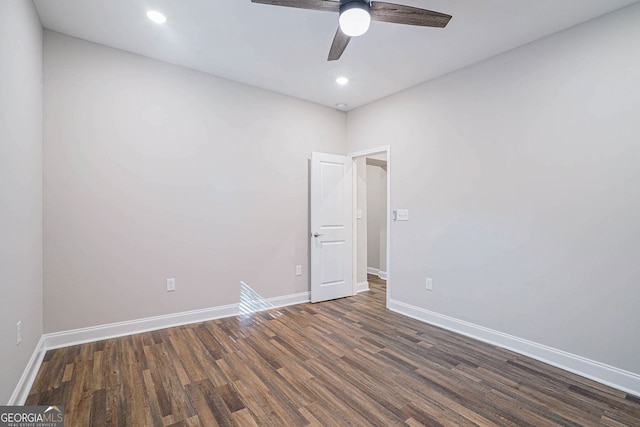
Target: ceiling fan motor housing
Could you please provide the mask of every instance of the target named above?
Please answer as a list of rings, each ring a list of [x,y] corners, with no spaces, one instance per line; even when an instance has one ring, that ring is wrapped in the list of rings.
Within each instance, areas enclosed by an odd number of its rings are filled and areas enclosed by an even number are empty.
[[[340,14],[348,10],[353,8],[357,8],[365,10],[368,12],[370,11],[370,2],[365,0],[340,0]]]

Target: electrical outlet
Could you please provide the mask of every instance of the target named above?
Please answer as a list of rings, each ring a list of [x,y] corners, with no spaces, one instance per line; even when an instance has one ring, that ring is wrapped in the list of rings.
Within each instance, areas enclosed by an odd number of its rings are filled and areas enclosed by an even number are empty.
[[[301,276],[302,274],[302,266],[300,265],[296,265],[296,276]]]
[[[16,345],[18,345],[20,344],[22,340],[21,325],[21,321],[18,321],[16,325]]]
[[[430,278],[426,278],[426,290],[432,291],[432,279]]]
[[[166,288],[167,292],[170,292],[175,291],[176,287],[176,279],[174,278],[167,278],[166,281]]]

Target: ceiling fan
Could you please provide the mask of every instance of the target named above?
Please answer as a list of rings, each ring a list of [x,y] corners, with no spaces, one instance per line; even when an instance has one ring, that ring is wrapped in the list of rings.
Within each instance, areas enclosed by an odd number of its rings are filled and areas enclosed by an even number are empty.
[[[340,58],[352,37],[357,37],[367,32],[371,20],[376,21],[410,25],[445,28],[452,16],[446,14],[418,8],[389,3],[365,0],[250,0],[254,3],[333,12],[339,12],[339,25],[328,56],[328,61],[333,61]]]

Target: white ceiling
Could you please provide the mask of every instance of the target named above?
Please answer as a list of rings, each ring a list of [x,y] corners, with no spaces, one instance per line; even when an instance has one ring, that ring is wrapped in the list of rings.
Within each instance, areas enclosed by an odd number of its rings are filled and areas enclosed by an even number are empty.
[[[246,0],[34,0],[37,10],[45,28],[88,40],[332,107],[343,102],[351,109],[615,10],[640,0],[393,0],[389,1],[451,14],[453,18],[445,29],[439,29],[373,22],[368,33],[352,40],[339,61],[327,62],[326,58],[337,27],[338,13],[254,4]],[[159,10],[167,16],[167,22],[160,26],[148,20],[145,13],[150,9]],[[334,79],[341,75],[347,76],[351,82],[344,87],[336,84]]]

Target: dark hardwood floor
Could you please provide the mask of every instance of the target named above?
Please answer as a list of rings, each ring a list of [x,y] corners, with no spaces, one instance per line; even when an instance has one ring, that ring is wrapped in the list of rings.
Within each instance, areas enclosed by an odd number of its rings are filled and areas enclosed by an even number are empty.
[[[66,426],[308,426],[422,426],[496,425],[503,426],[640,426],[640,399],[542,363],[387,311],[384,307],[385,282],[371,278],[372,290],[353,297],[319,304],[304,304],[243,316],[216,320],[48,351],[26,405],[65,405]]]

